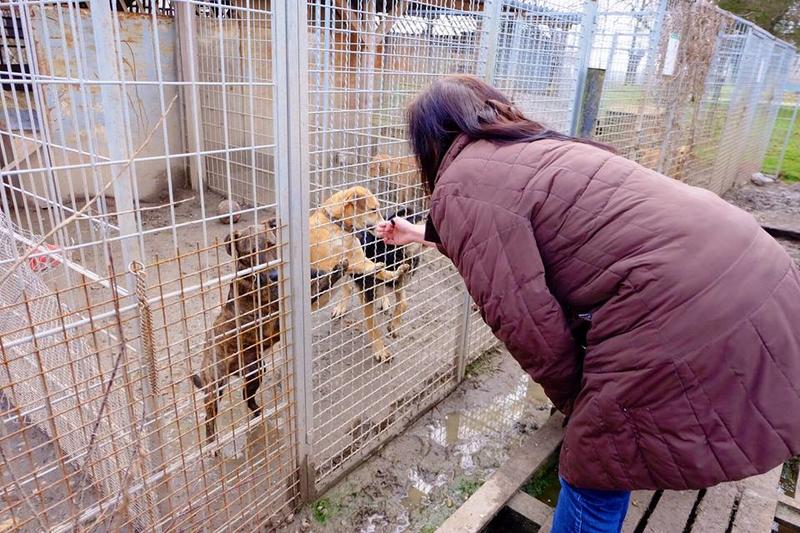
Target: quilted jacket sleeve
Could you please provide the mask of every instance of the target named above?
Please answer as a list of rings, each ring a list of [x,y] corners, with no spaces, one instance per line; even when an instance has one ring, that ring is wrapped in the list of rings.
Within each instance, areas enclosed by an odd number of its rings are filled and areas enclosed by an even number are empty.
[[[544,267],[529,219],[485,201],[454,195],[436,198],[431,206],[432,220],[438,229],[443,251],[453,262],[465,281],[468,291],[480,308],[483,319],[528,374],[540,384],[558,409],[568,415],[580,385],[580,349],[572,335],[562,308],[550,292],[546,283]]]

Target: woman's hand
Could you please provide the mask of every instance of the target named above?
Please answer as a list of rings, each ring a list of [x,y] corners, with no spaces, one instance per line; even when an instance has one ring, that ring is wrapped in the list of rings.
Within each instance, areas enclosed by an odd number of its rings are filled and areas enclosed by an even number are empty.
[[[396,217],[388,221],[380,222],[376,227],[376,235],[389,245],[403,245],[411,243],[420,243],[427,244],[424,240],[424,225],[416,225],[400,217]]]

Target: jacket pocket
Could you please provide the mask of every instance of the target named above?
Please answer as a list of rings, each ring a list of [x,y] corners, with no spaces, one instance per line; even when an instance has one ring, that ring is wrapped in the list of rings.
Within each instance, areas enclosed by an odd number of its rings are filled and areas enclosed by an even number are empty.
[[[600,413],[607,436],[610,458],[617,464],[614,469],[633,489],[680,489],[688,487],[683,471],[692,453],[703,453],[706,449],[696,449],[696,445],[706,443],[674,364],[670,363],[653,368],[622,372],[614,379],[620,386],[610,383],[599,396]]]
[[[665,436],[665,431],[672,433],[672,428],[659,427],[651,407],[641,407],[624,410],[629,419],[634,431],[638,450],[642,460],[650,476],[659,487],[670,488],[687,488],[687,483],[677,462],[676,454]],[[686,416],[688,420],[693,420],[694,416],[689,408],[689,412],[682,411],[682,416]]]

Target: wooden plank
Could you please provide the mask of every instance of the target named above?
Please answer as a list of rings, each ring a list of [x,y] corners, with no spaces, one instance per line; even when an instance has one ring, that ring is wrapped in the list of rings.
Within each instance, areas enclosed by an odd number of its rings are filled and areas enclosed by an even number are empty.
[[[768,233],[774,237],[786,238],[787,239],[800,240],[800,231],[793,229],[785,227],[780,227],[762,224],[762,228]]]
[[[735,501],[741,491],[740,485],[734,483],[725,483],[708,489],[699,506],[696,518],[692,528],[693,531],[705,533],[724,533],[727,529],[730,521],[732,509]]]
[[[631,500],[622,529],[622,533],[633,533],[647,510],[656,491],[634,491],[631,496]]]
[[[551,416],[545,425],[530,435],[508,461],[504,464],[452,515],[444,523],[437,531],[441,533],[459,533],[480,532],[538,468],[555,452],[563,437],[563,415],[558,413]]]
[[[794,497],[789,496],[784,494],[780,494],[778,498],[778,502],[786,506],[794,508],[800,510],[800,499],[796,493]]]
[[[741,533],[766,532],[770,531],[775,515],[778,497],[778,484],[782,467],[778,467],[768,473],[750,478],[743,482],[744,488],[734,522],[732,530],[733,533]]]
[[[784,495],[780,495],[779,498],[775,516],[775,520],[779,523],[790,528],[792,528],[800,530],[800,503],[797,499]]]
[[[550,533],[550,532],[552,528],[552,523],[554,515],[551,515],[548,519],[542,526],[539,530],[538,533]]]
[[[553,513],[554,510],[546,504],[524,492],[518,491],[506,505],[511,509],[516,512],[535,523],[540,525],[545,523]]]
[[[645,533],[669,533],[682,532],[687,524],[690,515],[698,496],[698,491],[664,491],[655,509],[648,519],[645,529]]]

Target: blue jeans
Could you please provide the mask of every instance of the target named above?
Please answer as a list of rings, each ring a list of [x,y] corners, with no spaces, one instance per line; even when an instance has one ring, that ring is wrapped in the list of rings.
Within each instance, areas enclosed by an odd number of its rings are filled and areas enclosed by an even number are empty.
[[[616,533],[620,531],[627,512],[630,499],[630,491],[613,491],[582,489],[570,486],[564,479],[560,479],[561,488],[555,512],[551,533]]]

